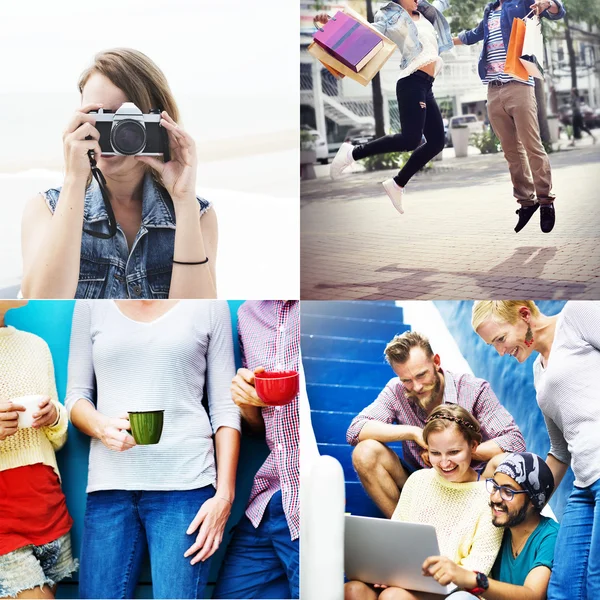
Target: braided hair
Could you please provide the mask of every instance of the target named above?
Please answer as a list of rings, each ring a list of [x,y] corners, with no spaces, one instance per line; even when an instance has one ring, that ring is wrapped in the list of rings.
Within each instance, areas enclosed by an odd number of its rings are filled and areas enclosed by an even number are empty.
[[[423,438],[426,443],[430,433],[447,429],[450,427],[456,427],[461,433],[468,443],[475,441],[479,444],[482,440],[482,436],[480,432],[480,423],[466,409],[454,404],[442,404],[434,409],[426,420],[426,424],[423,430]]]

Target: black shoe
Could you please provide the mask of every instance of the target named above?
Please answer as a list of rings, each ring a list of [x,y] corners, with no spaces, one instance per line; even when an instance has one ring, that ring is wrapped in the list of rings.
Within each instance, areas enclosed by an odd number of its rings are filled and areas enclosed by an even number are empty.
[[[555,224],[555,210],[553,204],[549,204],[541,206],[540,215],[540,225],[542,232],[547,233],[551,232]]]
[[[517,233],[521,231],[529,221],[533,215],[537,210],[539,208],[539,204],[536,203],[535,205],[522,207],[515,212],[519,217],[518,222],[514,229]]]

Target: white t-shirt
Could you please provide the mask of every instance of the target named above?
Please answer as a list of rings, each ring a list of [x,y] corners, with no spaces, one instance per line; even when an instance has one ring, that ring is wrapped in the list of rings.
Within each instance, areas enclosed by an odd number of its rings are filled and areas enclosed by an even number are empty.
[[[570,464],[575,475],[575,484],[580,487],[588,487],[600,478],[600,302],[583,301],[567,303],[558,317],[554,339],[546,368],[542,366],[540,354],[534,363],[534,381],[538,403],[546,421],[551,444],[550,453],[563,463]]]
[[[435,77],[440,72],[443,65],[443,61],[439,54],[437,35],[434,27],[428,19],[423,15],[419,13],[419,19],[413,22],[417,28],[419,41],[422,43],[422,50],[407,66],[401,73],[400,78],[404,78],[413,73],[423,66],[430,63],[435,62]]]
[[[76,402],[82,398],[94,404],[99,412],[110,417],[117,417],[129,411],[164,410],[164,425],[160,442],[155,445],[138,446],[123,452],[111,451],[94,437],[91,441],[87,492],[102,490],[188,490],[215,484],[216,474],[212,436],[222,425],[240,431],[240,412],[231,397],[230,387],[235,371],[230,313],[226,302],[210,300],[180,301],[161,317],[149,323],[138,322],[124,315],[113,301],[78,301],[74,311],[70,349],[68,387],[65,405],[69,413]],[[210,417],[202,404],[206,384]]]

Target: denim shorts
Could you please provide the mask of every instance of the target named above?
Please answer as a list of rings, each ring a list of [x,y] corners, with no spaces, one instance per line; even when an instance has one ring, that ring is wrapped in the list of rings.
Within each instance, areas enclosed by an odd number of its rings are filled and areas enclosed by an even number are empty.
[[[68,533],[55,540],[40,546],[29,545],[0,556],[0,597],[14,597],[24,590],[28,590],[47,585],[51,587],[72,574],[78,567],[77,562],[72,556],[70,534]]]

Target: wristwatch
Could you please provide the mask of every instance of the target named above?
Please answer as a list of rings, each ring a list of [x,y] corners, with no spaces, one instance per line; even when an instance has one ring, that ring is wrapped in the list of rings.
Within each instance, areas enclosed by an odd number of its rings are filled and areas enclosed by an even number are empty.
[[[477,584],[475,588],[469,589],[465,591],[472,594],[477,595],[481,594],[488,590],[489,584],[488,577],[484,574],[480,572],[475,572],[476,576],[476,582]]]

